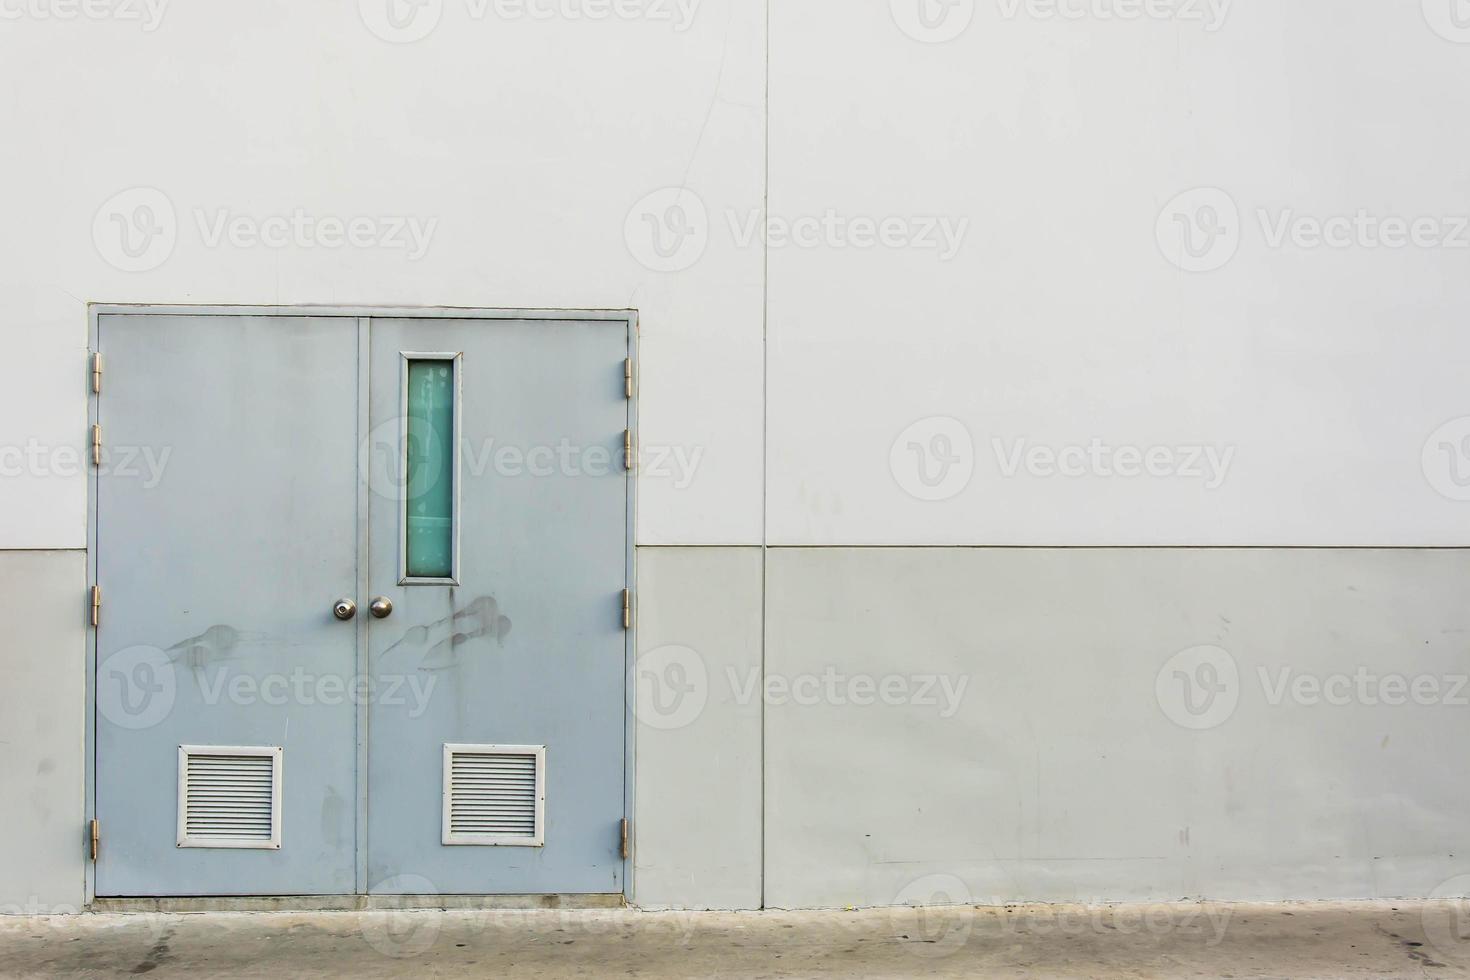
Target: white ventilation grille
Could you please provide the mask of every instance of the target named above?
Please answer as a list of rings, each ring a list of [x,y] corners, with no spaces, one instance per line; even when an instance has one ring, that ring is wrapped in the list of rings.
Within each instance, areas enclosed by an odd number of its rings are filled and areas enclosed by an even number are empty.
[[[282,747],[179,746],[179,768],[178,847],[279,849],[281,845]]]
[[[443,844],[452,845],[542,846],[544,841],[545,781],[545,746],[475,745],[445,744],[443,762]]]

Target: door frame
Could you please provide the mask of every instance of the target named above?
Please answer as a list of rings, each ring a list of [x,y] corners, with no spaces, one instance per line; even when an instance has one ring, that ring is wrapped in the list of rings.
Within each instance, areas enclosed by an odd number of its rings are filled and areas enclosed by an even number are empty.
[[[635,380],[628,401],[627,427],[632,433],[635,463],[626,474],[625,588],[631,590],[635,611],[625,635],[622,704],[624,723],[624,817],[630,828],[630,847],[622,862],[623,900],[634,895],[632,832],[634,810],[636,722],[628,700],[627,680],[636,659],[636,527],[638,474],[639,315],[634,309],[537,309],[335,305],[138,304],[89,302],[86,377],[88,433],[99,421],[100,394],[94,390],[91,355],[97,351],[101,316],[224,316],[325,317],[357,320],[360,356],[372,318],[482,320],[488,325],[504,320],[620,322],[626,327],[627,349]],[[90,825],[97,816],[97,715],[96,698],[97,630],[88,627],[84,659],[85,731],[84,818],[78,843],[85,853],[85,902],[88,909],[96,906],[96,863],[90,859]],[[87,482],[87,588],[98,582],[97,541],[98,469],[89,464]],[[329,908],[369,902],[365,849],[356,846],[356,893],[350,896],[322,896],[305,901],[303,908]],[[355,770],[357,775],[356,826],[365,824],[367,796],[360,787],[367,756],[366,719],[369,704],[357,705]],[[358,587],[364,596],[369,563],[363,550],[367,532],[366,486],[359,477],[357,518],[359,550]],[[367,654],[364,622],[357,623],[357,670],[363,670]],[[367,357],[359,356],[359,391],[365,391],[369,366]],[[359,438],[366,429],[368,406],[364,398],[359,405]],[[104,359],[102,393],[106,392],[106,364]],[[106,847],[106,827],[101,830],[101,847]],[[463,896],[434,896],[438,899],[455,899]],[[412,896],[398,897],[399,905]],[[79,616],[86,613],[79,601]]]

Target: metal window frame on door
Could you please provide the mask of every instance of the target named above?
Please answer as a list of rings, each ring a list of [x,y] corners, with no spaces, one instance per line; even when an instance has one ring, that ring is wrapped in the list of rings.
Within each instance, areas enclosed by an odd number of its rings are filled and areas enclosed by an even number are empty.
[[[399,510],[398,557],[398,585],[402,587],[435,586],[458,586],[461,569],[460,555],[462,487],[462,458],[464,359],[463,352],[434,352],[400,351],[400,404],[398,453],[405,484],[401,489],[403,496]],[[411,361],[444,361],[452,363],[453,414],[451,456],[452,499],[451,508],[451,544],[450,575],[446,577],[411,576],[408,571],[408,507],[410,502],[407,492],[408,473],[407,458],[409,435],[409,367]]]
[[[97,351],[101,316],[229,316],[312,317],[357,319],[360,339],[368,337],[367,323],[374,318],[485,320],[489,324],[503,320],[586,321],[626,324],[628,358],[636,373],[639,357],[639,312],[632,309],[558,309],[427,307],[356,305],[308,305],[140,304],[94,302],[88,305],[88,351]],[[86,706],[84,813],[79,833],[97,818],[96,777],[97,629],[88,629],[84,659]],[[636,724],[625,689],[620,695],[624,706],[624,816],[630,823],[635,809]],[[627,470],[625,542],[625,589],[634,590],[636,577],[637,466]],[[98,473],[94,466],[87,481],[87,583],[97,582],[97,531]],[[105,380],[100,394],[94,388],[90,361],[83,379],[79,370],[79,383],[87,384],[88,427],[101,424],[100,398],[106,391]],[[636,658],[636,616],[625,631],[623,685]],[[639,386],[631,386],[628,402],[627,427],[637,446]],[[96,901],[96,861],[85,863],[85,903],[91,907]],[[633,851],[623,858],[623,895],[629,898],[635,893]],[[358,721],[358,772],[366,750],[365,705],[360,706]],[[354,898],[366,895],[368,884],[360,873]],[[366,645],[359,634],[359,669],[366,657]],[[360,537],[365,536],[367,514],[359,513]],[[357,351],[361,371],[366,372],[366,350]],[[322,907],[328,907],[330,896],[322,896]],[[106,829],[102,828],[102,847],[106,848]],[[359,817],[364,804],[359,798]],[[360,862],[366,860],[360,847]]]

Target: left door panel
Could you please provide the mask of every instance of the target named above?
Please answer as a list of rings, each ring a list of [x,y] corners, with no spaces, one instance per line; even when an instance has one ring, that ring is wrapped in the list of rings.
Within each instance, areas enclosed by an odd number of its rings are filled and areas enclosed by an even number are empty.
[[[338,598],[357,599],[359,328],[354,318],[132,314],[99,316],[97,341],[106,367],[98,408],[103,457],[96,478],[96,557],[102,604],[97,632],[96,805],[102,832],[95,885],[98,896],[169,896],[344,894],[355,892],[357,620],[333,615]]]

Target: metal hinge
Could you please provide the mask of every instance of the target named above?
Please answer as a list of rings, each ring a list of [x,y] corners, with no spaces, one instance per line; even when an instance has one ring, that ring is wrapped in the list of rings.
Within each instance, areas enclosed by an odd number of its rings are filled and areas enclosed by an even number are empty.
[[[90,821],[90,847],[91,861],[97,862],[100,846],[100,823],[98,819],[94,818]]]
[[[633,624],[632,593],[630,589],[624,589],[622,592],[622,620],[624,629],[631,629]]]
[[[92,374],[92,392],[100,394],[102,390],[103,358],[100,352],[93,352],[91,356]]]
[[[624,817],[620,823],[620,852],[621,858],[625,860],[629,858],[630,854],[629,835],[629,821]]]
[[[90,590],[90,624],[94,629],[100,625],[100,610],[102,602],[100,585],[93,585]]]
[[[625,461],[625,469],[630,471],[634,469],[633,444],[633,439],[631,429],[625,429],[624,447]]]
[[[625,396],[630,399],[634,396],[634,371],[632,358],[625,359]]]
[[[95,466],[100,466],[102,461],[102,430],[100,424],[94,424],[91,428],[92,456],[92,460]]]

